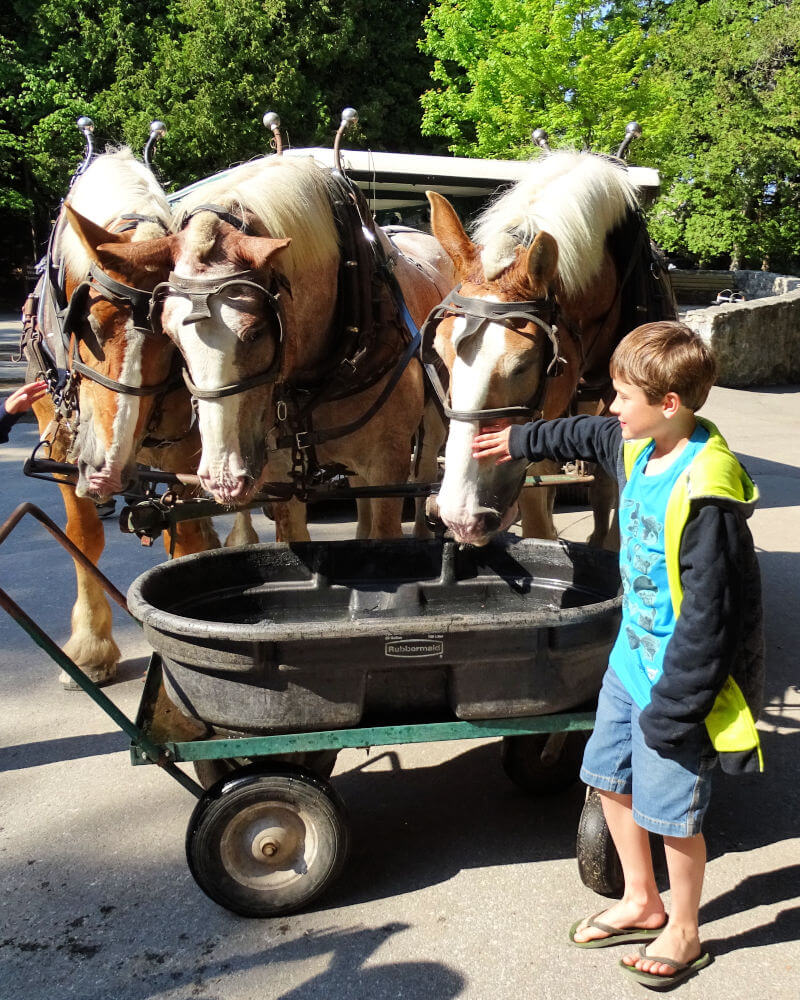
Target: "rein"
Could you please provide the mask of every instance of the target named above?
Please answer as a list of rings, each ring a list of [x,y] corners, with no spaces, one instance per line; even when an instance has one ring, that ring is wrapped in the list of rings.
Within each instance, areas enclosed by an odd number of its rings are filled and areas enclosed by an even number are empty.
[[[434,390],[437,401],[445,418],[466,422],[487,422],[502,417],[528,417],[540,411],[548,379],[560,376],[567,361],[561,356],[559,330],[555,322],[557,308],[553,299],[490,302],[484,299],[459,295],[459,285],[428,314],[422,329],[422,357],[426,374]],[[467,321],[467,335],[471,336],[482,332],[489,323],[498,323],[511,329],[514,321],[532,323],[546,333],[552,354],[535,394],[525,405],[473,410],[454,410],[449,407],[447,393],[440,379],[433,360],[436,355],[433,346],[436,326],[447,316],[465,317]]]

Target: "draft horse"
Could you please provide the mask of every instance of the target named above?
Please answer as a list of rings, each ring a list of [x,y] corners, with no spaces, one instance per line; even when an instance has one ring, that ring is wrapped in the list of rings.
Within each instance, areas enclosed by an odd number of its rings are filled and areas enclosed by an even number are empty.
[[[355,191],[342,176],[320,167],[312,158],[283,156],[238,167],[183,198],[176,213],[176,233],[145,243],[118,247],[131,267],[170,274],[156,289],[154,317],[186,359],[185,380],[197,408],[202,450],[198,473],[202,486],[220,502],[234,506],[246,503],[266,483],[310,483],[318,469],[338,468],[352,474],[355,485],[379,486],[406,482],[409,478],[411,442],[421,422],[425,402],[422,371],[391,283],[396,279],[413,320],[419,324],[453,281],[453,265],[434,238],[421,233],[398,233],[395,245],[369,221]],[[368,525],[360,515],[359,536],[390,537],[402,535],[400,499],[373,499]],[[308,539],[304,505],[294,498],[280,507],[275,530],[282,540]],[[438,440],[428,443],[425,475],[433,476]]]
[[[23,341],[30,377],[47,372],[53,392],[34,406],[42,438],[49,443],[49,457],[77,464],[78,483],[59,485],[67,513],[66,535],[96,564],[104,546],[104,532],[95,506],[127,487],[139,462],[169,471],[190,471],[198,466],[199,436],[191,427],[191,400],[180,379],[176,379],[174,347],[165,336],[153,334],[148,318],[151,291],[167,274],[153,267],[120,268],[114,251],[168,233],[172,211],[154,175],[125,148],[98,155],[76,180],[54,226],[42,278],[35,293],[38,303],[38,321],[34,323],[30,308]],[[96,683],[112,681],[120,655],[112,634],[112,615],[107,599],[92,575],[76,563],[77,597],[71,616],[72,631],[64,650]],[[180,523],[172,541],[175,555],[199,551],[220,544],[209,519]]]
[[[460,285],[440,302],[426,323],[423,346],[427,361],[438,356],[446,367],[450,394],[440,385],[441,405],[451,419],[445,454],[445,472],[439,495],[429,499],[429,515],[442,520],[460,542],[482,545],[514,521],[526,473],[526,462],[518,461],[497,466],[472,459],[472,440],[480,427],[564,415],[587,393],[596,401],[610,390],[609,359],[618,341],[634,326],[652,319],[675,317],[674,304],[667,280],[660,271],[638,205],[636,191],[621,162],[589,153],[557,152],[532,163],[528,175],[489,205],[478,220],[474,242],[466,233],[452,206],[442,196],[429,191],[433,232],[453,261]],[[556,538],[552,517],[552,488],[524,490],[523,535]],[[609,515],[616,502],[613,486],[605,479],[593,498],[595,527],[589,543],[602,546],[609,531]],[[557,471],[541,462],[537,472]]]

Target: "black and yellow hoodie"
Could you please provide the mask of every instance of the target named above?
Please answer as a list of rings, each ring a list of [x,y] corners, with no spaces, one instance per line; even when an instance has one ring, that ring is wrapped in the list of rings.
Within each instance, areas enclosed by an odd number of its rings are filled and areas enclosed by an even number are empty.
[[[763,632],[760,573],[747,521],[758,499],[758,490],[713,424],[698,417],[710,437],[675,484],[669,499],[665,527],[665,550],[671,597],[677,620],[665,654],[662,674],[652,689],[650,704],[641,713],[640,722],[646,744],[666,757],[695,728],[704,723],[724,770],[733,773],[764,770],[761,749],[754,721],[762,708],[764,669]],[[650,441],[624,441],[617,418],[578,416],[512,426],[508,447],[513,458],[531,461],[549,458],[564,462],[578,458],[599,463],[617,479],[621,493],[636,457]]]

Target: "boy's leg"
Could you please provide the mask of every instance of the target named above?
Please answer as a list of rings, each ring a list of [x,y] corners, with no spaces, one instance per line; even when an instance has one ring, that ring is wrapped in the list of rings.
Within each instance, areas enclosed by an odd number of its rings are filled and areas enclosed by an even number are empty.
[[[699,935],[699,908],[706,861],[706,849],[702,833],[689,837],[664,836],[665,850],[671,893],[671,899],[669,920],[663,932],[647,946],[647,951],[653,955],[672,958],[679,962],[690,962],[698,958],[702,952]],[[671,975],[676,971],[675,967],[629,953],[621,958],[624,964],[658,975]]]
[[[665,910],[657,888],[654,874],[648,832],[633,821],[632,795],[598,789],[606,822],[620,859],[624,877],[624,893],[622,898],[602,914],[601,923],[618,928],[659,928],[664,924]],[[599,928],[583,925],[574,932],[574,940],[580,943],[609,936]]]

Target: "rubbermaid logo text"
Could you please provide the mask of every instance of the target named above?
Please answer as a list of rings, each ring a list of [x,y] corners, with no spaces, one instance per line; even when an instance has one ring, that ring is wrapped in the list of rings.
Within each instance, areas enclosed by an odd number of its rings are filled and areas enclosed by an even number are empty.
[[[409,638],[395,635],[386,636],[385,645],[385,655],[392,657],[415,658],[442,656],[444,647],[443,636],[439,634]]]

